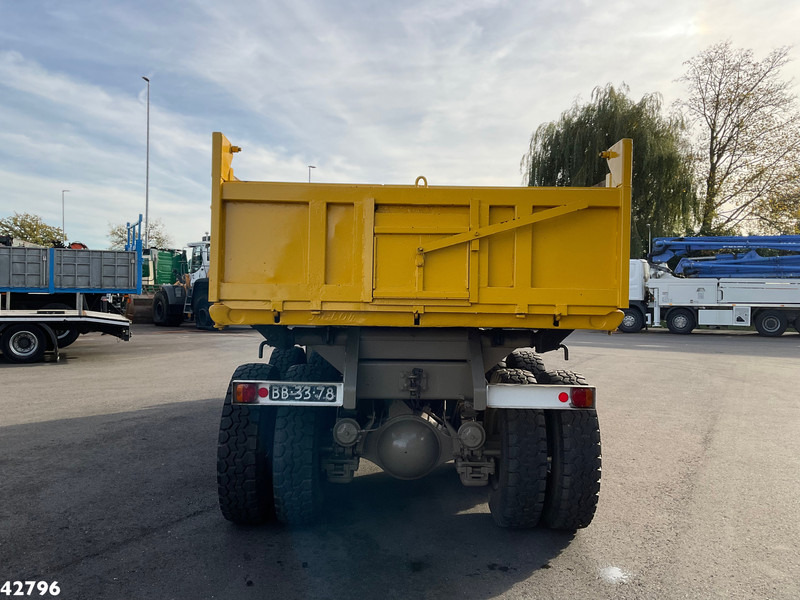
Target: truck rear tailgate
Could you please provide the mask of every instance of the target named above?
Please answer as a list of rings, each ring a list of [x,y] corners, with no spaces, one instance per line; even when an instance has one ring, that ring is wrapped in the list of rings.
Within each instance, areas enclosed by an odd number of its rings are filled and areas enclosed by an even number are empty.
[[[235,149],[221,133],[213,134],[212,217],[210,292],[213,320],[220,325],[242,324],[325,325],[614,329],[623,317],[619,309],[627,306],[632,142],[623,139],[608,152],[610,173],[603,188],[543,188],[433,187],[420,178],[415,186],[278,183],[237,180],[230,166]]]

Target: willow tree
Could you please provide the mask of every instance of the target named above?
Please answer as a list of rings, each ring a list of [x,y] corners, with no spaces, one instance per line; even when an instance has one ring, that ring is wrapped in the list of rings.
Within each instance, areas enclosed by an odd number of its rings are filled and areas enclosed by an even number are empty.
[[[598,157],[601,152],[623,137],[633,138],[633,168],[631,256],[640,257],[647,250],[648,236],[686,234],[693,224],[698,206],[693,183],[691,157],[683,123],[679,118],[662,116],[661,97],[657,94],[647,94],[638,103],[629,98],[625,85],[619,90],[609,85],[594,89],[590,102],[583,104],[577,102],[556,121],[540,125],[532,135],[529,148],[521,163],[525,181],[529,186],[590,186],[602,181],[606,172],[605,161]]]

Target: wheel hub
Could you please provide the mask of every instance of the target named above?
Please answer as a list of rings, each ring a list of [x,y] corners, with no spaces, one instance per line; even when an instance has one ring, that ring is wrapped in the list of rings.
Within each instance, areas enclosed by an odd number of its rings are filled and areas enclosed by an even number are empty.
[[[37,346],[35,337],[28,332],[20,332],[13,335],[11,341],[11,346],[16,354],[23,356],[28,356],[35,352]]]

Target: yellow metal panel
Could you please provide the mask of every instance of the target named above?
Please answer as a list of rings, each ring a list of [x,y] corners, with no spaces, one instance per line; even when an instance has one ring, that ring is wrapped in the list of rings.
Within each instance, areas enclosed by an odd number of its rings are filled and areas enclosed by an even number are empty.
[[[374,233],[377,260],[375,264],[375,297],[410,298],[464,298],[468,296],[468,263],[467,248],[465,243],[425,257],[417,256],[419,247],[448,235],[469,231],[470,205],[460,206],[447,205],[388,204],[376,205]]]
[[[411,291],[416,290],[416,277],[417,267],[415,262],[406,260],[396,263],[392,261],[381,261],[385,257],[408,256],[409,253],[414,253],[420,242],[420,236],[381,235],[375,237],[375,280],[374,297],[380,297],[391,293],[408,295]]]
[[[514,286],[515,263],[515,250],[516,230],[509,230],[491,237],[483,243],[485,259],[482,270],[485,275],[482,287],[503,287],[510,288]],[[514,219],[515,214],[514,206],[486,206],[488,222],[491,225]]]
[[[223,263],[225,280],[234,282],[295,284],[306,283],[308,278],[309,205],[281,203],[257,204],[231,202],[225,205],[226,231],[224,239]]]
[[[426,256],[424,264],[423,285],[422,289],[426,292],[436,294],[445,299],[454,298],[465,298],[469,296],[468,290],[470,253],[468,243],[458,245],[445,249],[433,255]],[[425,243],[424,238],[421,243]]]
[[[619,308],[627,306],[631,155],[630,139],[621,141],[607,152],[611,172],[605,188],[483,188],[340,185],[251,182],[235,180],[230,166],[234,147],[220,134],[215,134],[212,197],[212,264],[210,298],[220,303],[212,309],[217,323],[263,323],[391,326],[538,327],[614,328],[621,318]]]
[[[355,278],[355,271],[361,261],[361,248],[356,248],[357,239],[356,234],[355,209],[353,204],[329,204],[327,208],[326,221],[326,236],[325,240],[328,251],[325,256],[325,284],[335,286],[352,286]]]

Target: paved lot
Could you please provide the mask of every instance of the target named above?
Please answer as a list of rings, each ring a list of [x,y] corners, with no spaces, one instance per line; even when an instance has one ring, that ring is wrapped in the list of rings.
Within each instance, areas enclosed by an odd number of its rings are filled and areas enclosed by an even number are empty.
[[[464,489],[449,464],[422,480],[404,483],[364,467],[352,485],[333,488],[322,524],[296,532],[273,525],[250,530],[224,522],[216,506],[215,449],[221,399],[231,373],[238,364],[255,360],[260,337],[248,328],[217,333],[136,326],[130,343],[98,335],[85,336],[66,351],[62,363],[18,366],[0,362],[0,580],[58,580],[62,598],[156,599],[325,598],[800,598],[800,335],[794,333],[772,340],[751,333],[697,332],[685,337],[658,331],[634,335],[578,333],[569,339],[571,361],[550,355],[548,365],[580,371],[599,387],[604,464],[600,504],[594,524],[573,536],[541,530],[514,532],[494,527],[481,489]]]

